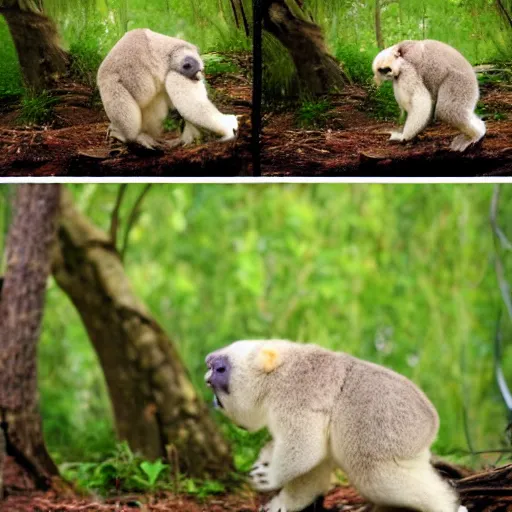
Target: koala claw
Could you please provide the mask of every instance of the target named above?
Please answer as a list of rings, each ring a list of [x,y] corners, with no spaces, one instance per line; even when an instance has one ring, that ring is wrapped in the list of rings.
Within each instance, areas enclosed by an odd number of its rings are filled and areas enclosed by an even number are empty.
[[[287,508],[283,505],[279,495],[277,495],[271,500],[266,504],[261,506],[259,509],[259,512],[287,512]]]
[[[277,489],[277,486],[273,485],[270,477],[269,472],[268,463],[257,463],[251,470],[249,474],[252,484],[253,488],[258,491],[263,492],[267,492],[272,491]]]

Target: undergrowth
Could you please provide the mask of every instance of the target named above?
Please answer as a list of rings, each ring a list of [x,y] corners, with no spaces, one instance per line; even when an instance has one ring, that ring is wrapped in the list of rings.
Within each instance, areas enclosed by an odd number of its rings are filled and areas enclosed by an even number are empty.
[[[51,93],[47,91],[43,91],[39,93],[26,92],[22,98],[20,112],[18,118],[18,123],[25,125],[37,125],[48,124],[52,120],[55,104],[58,103],[59,99],[51,95]]]
[[[120,494],[134,492],[152,492],[162,490],[166,490],[178,493],[185,493],[202,498],[214,494],[226,492],[226,485],[220,481],[210,480],[202,480],[185,477],[169,464],[164,463],[159,459],[155,461],[149,461],[140,456],[133,453],[126,442],[118,443],[112,452],[101,462],[80,462],[61,464],[60,469],[63,477],[74,482],[80,488],[87,491],[92,491],[101,495]]]

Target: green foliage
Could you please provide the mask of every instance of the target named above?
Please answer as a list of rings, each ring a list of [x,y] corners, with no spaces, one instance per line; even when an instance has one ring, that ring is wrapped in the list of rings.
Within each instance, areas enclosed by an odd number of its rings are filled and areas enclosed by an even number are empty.
[[[153,186],[145,201],[138,224],[133,229],[125,266],[134,289],[174,341],[196,387],[209,402],[213,398],[204,383],[204,355],[236,339],[272,337],[309,341],[391,367],[418,383],[437,406],[442,421],[435,451],[443,456],[467,450],[463,412],[466,407],[470,437],[477,450],[505,447],[506,413],[494,381],[492,350],[497,312],[502,305],[493,267],[493,245],[488,219],[491,185],[388,185],[300,184],[246,185],[178,184]],[[102,460],[113,444],[110,407],[101,370],[76,311],[52,280],[49,285],[39,353],[39,374],[44,429],[49,448],[60,462]],[[103,229],[107,229],[118,186],[113,184],[72,185],[78,205]],[[266,436],[249,434],[223,420],[219,422],[233,445],[237,470],[247,470]],[[512,186],[502,185],[502,224],[510,237],[507,219],[512,213]],[[129,185],[120,218],[126,219],[130,206],[143,185]],[[512,345],[505,342],[504,375],[512,375]],[[511,339],[512,327],[506,324],[503,340]],[[506,273],[512,276],[512,261]]]
[[[3,16],[0,16],[0,60],[1,64],[0,83],[0,97],[19,96],[22,92],[22,79],[15,48]]]
[[[70,46],[71,65],[70,68],[71,74],[74,78],[87,84],[92,87],[96,87],[96,79],[97,71],[104,57],[100,54],[97,42],[91,38],[85,38],[73,42]]]
[[[169,466],[159,460],[152,462],[143,459],[133,454],[125,442],[118,444],[110,456],[98,463],[85,463],[63,464],[61,470],[64,477],[74,481],[82,488],[108,495],[113,489],[117,492],[139,492],[153,491],[160,488],[169,487]]]
[[[202,55],[205,66],[205,72],[211,75],[215,75],[227,73],[235,73],[239,71],[238,67],[224,55],[213,53]]]
[[[300,106],[296,112],[296,118],[298,125],[304,128],[311,127],[320,127],[324,126],[329,117],[328,113],[332,108],[331,103],[325,99],[317,101],[304,101]]]
[[[184,492],[202,498],[227,491],[225,485],[219,481],[206,480],[202,481],[185,477],[160,460],[152,461],[145,460],[141,457],[133,454],[128,445],[124,442],[116,445],[115,449],[100,462],[91,462],[67,463],[60,466],[61,473],[64,478],[74,482],[82,489],[95,492],[102,495],[119,494],[134,492],[154,492],[160,490],[170,490],[176,492]]]
[[[59,99],[51,95],[47,90],[37,94],[27,91],[22,96],[20,113],[18,119],[18,123],[25,125],[40,125],[49,123],[52,119],[55,104],[58,103]]]

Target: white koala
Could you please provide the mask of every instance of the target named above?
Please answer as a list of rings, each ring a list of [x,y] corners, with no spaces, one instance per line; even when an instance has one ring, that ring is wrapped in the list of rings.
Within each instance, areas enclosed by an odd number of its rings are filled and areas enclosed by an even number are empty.
[[[379,85],[386,80],[392,80],[396,100],[402,111],[407,112],[407,119],[402,133],[393,132],[390,139],[396,141],[407,141],[413,139],[426,127],[433,117],[453,126],[462,132],[452,141],[451,150],[463,151],[483,138],[486,132],[485,123],[474,114],[479,95],[478,81],[470,63],[456,50],[447,44],[433,40],[415,41],[407,40],[381,51],[375,58],[372,65],[375,81]]]
[[[208,97],[202,74],[204,66],[196,47],[186,41],[156,33],[148,29],[136,29],[126,33],[115,45],[99,67],[97,81],[100,94],[106,113],[110,120],[109,135],[123,142],[134,142],[151,149],[163,146],[159,141],[163,131],[163,123],[170,109],[176,109],[185,121],[185,127],[181,137],[181,143],[188,144],[200,136],[199,128],[208,130],[220,136],[222,141],[228,141],[237,137],[238,121],[236,115],[224,115],[211,103]],[[171,145],[177,145],[175,140]]]
[[[439,420],[435,409],[424,393],[406,378],[390,370],[343,353],[337,353],[309,344],[299,344],[284,340],[238,341],[207,356],[205,382],[214,391],[216,405],[236,424],[252,432],[267,427],[274,439],[262,451],[250,474],[254,488],[262,492],[282,490],[262,509],[266,512],[292,512],[304,509],[329,489],[331,474],[334,468],[342,469],[361,494],[381,511],[394,507],[411,509],[423,512],[453,512],[465,510],[459,504],[456,492],[436,472],[430,463],[430,447],[437,434]]]

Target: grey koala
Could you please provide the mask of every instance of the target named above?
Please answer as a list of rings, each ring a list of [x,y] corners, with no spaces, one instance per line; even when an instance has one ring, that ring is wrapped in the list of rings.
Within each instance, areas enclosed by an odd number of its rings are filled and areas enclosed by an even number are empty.
[[[407,508],[423,512],[468,512],[459,503],[457,494],[436,472],[430,463],[430,447],[436,436],[439,425],[437,412],[424,393],[409,380],[393,371],[348,355],[327,350],[311,344],[301,344],[283,340],[243,340],[207,355],[205,381],[214,393],[216,403],[226,416],[243,428],[254,431],[267,427],[274,439],[262,450],[250,475],[254,489],[264,492],[282,489],[262,510],[266,512],[290,512],[302,510],[329,489],[332,471],[336,468],[342,469],[360,493],[381,511],[397,508]]]
[[[180,142],[187,145],[200,136],[199,127],[218,134],[223,142],[236,138],[238,127],[237,116],[221,114],[208,98],[202,74],[204,66],[197,48],[187,41],[156,33],[148,29],[136,29],[128,32],[116,43],[99,67],[97,81],[100,94],[106,113],[110,120],[109,135],[123,142],[135,142],[150,149],[162,146],[158,141],[163,131],[163,123],[170,109],[176,109],[186,122],[180,141],[171,141],[171,147]]]
[[[414,41],[405,40],[380,52],[373,61],[373,69],[375,81],[379,85],[386,80],[392,80],[396,99],[401,109],[407,113],[407,119],[402,133],[393,131],[390,140],[407,141],[418,135],[431,121],[432,116],[455,127],[462,132],[452,142],[451,149],[455,151],[463,151],[483,138],[486,132],[485,123],[474,113],[479,97],[479,89],[476,75],[470,63],[456,50],[447,44],[433,40]]]

